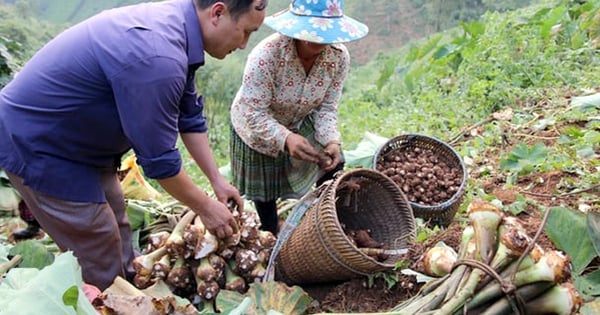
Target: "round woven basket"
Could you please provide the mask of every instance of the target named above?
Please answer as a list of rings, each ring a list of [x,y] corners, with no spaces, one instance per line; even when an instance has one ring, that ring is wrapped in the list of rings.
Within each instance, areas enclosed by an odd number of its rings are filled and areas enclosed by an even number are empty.
[[[369,169],[354,169],[338,175],[329,185],[322,190],[316,202],[307,210],[299,224],[283,245],[276,259],[275,270],[276,279],[291,284],[315,283],[346,280],[363,275],[392,270],[397,262],[406,256],[399,250],[406,249],[416,236],[416,226],[412,211],[405,196],[399,188],[391,179],[377,171]],[[378,242],[382,243],[387,251],[384,260],[376,259],[368,255],[354,244],[345,233],[347,230],[369,230],[372,238]]]
[[[432,225],[446,226],[450,224],[461,204],[466,187],[468,173],[460,156],[449,144],[435,138],[417,134],[407,134],[394,137],[381,145],[374,156],[373,165],[373,169],[377,169],[378,163],[382,162],[384,157],[391,152],[398,150],[404,150],[411,151],[417,147],[423,149],[429,149],[435,153],[437,157],[451,167],[459,169],[462,174],[461,184],[456,192],[444,202],[434,205],[424,205],[419,203],[408,201],[416,217],[422,218]]]

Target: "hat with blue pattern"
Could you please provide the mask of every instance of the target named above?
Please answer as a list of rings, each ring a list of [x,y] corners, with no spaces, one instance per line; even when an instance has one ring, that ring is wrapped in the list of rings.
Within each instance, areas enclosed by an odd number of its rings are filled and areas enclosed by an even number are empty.
[[[343,14],[344,0],[293,0],[289,8],[274,14],[265,18],[264,23],[276,31],[290,37],[301,40],[325,44],[342,43],[359,39],[367,35],[368,31],[368,27],[364,24]]]

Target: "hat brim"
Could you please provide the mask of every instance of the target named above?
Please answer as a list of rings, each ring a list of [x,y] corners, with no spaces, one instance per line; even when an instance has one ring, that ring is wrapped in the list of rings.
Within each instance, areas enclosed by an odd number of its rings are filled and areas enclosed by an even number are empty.
[[[334,17],[322,17],[304,16],[295,14],[289,10],[285,10],[265,18],[264,23],[274,30],[285,35],[296,39],[325,44],[343,43],[353,41],[362,38],[368,34],[368,27],[364,24],[348,16]]]

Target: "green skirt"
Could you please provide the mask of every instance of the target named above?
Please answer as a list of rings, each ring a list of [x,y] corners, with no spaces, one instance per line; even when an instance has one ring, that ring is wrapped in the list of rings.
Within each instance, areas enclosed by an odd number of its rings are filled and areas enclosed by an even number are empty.
[[[315,164],[292,158],[286,151],[274,158],[257,152],[244,143],[232,126],[230,140],[232,183],[246,199],[251,200],[264,201],[293,198],[300,198],[309,191],[317,180],[323,175],[323,171]],[[306,138],[317,150],[322,150],[322,146],[314,141],[314,125],[311,119],[306,119],[300,128],[298,133]]]

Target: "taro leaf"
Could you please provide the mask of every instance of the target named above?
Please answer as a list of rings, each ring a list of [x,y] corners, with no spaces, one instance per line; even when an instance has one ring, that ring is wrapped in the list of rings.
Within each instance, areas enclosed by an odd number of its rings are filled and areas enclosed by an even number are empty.
[[[148,221],[149,215],[149,210],[144,207],[134,202],[130,201],[129,200],[126,210],[131,227],[132,230],[142,229]]]
[[[600,92],[595,94],[585,96],[575,97],[571,100],[571,106],[577,108],[583,109],[596,108],[600,108]]]
[[[565,207],[550,207],[551,213],[545,226],[545,231],[554,244],[561,250],[571,257],[573,266],[573,273],[578,276],[597,255],[589,235],[586,223],[586,219],[585,215]]]
[[[0,314],[62,314],[99,315],[82,291],[83,282],[81,274],[81,268],[78,264],[76,259],[71,252],[65,252],[58,256],[53,264],[40,270],[33,268],[13,268],[7,273],[6,277],[0,284]],[[69,296],[67,305],[64,301],[66,291],[71,291],[74,286],[79,291],[75,304]],[[72,297],[72,293],[66,294]]]
[[[248,305],[244,305],[248,302],[244,303],[245,297],[241,294],[237,292],[228,290],[220,290],[217,296],[216,301],[216,309],[224,314],[229,314],[240,307],[245,307],[240,314],[247,314],[247,309]]]
[[[584,315],[595,315],[600,314],[600,299],[594,299],[594,300],[590,302],[586,302],[581,308],[579,311],[579,314]]]
[[[252,315],[277,314],[296,315],[305,314],[312,300],[306,292],[297,286],[290,287],[281,282],[271,281],[263,283],[256,283],[250,284],[250,288],[246,294],[242,295],[236,292],[225,290],[221,290],[217,298],[217,309],[222,313],[226,313]],[[246,298],[250,298],[252,303],[249,306]]]
[[[354,150],[348,150],[343,152],[345,160],[345,165],[351,167],[357,167],[372,168],[373,164],[373,160],[374,156],[379,148],[389,140],[389,139],[370,132],[366,132],[364,136]]]
[[[587,214],[587,226],[589,235],[591,239],[593,245],[596,251],[596,254],[600,255],[600,213],[589,211]]]
[[[308,293],[298,286],[293,286],[291,287],[281,282],[270,281],[270,282],[250,284],[250,288],[247,294],[253,300],[256,313],[248,312],[248,314],[264,314],[273,311],[288,315],[300,314],[304,314],[312,301]]]
[[[52,264],[54,260],[54,254],[49,251],[40,241],[36,240],[26,240],[16,243],[9,251],[9,255],[12,256],[19,255],[23,258],[17,267],[24,268],[34,268],[41,269],[47,266]]]
[[[574,276],[574,284],[577,289],[577,292],[581,294],[583,299],[587,300],[596,297],[600,296],[600,269],[590,273],[583,276]]]

